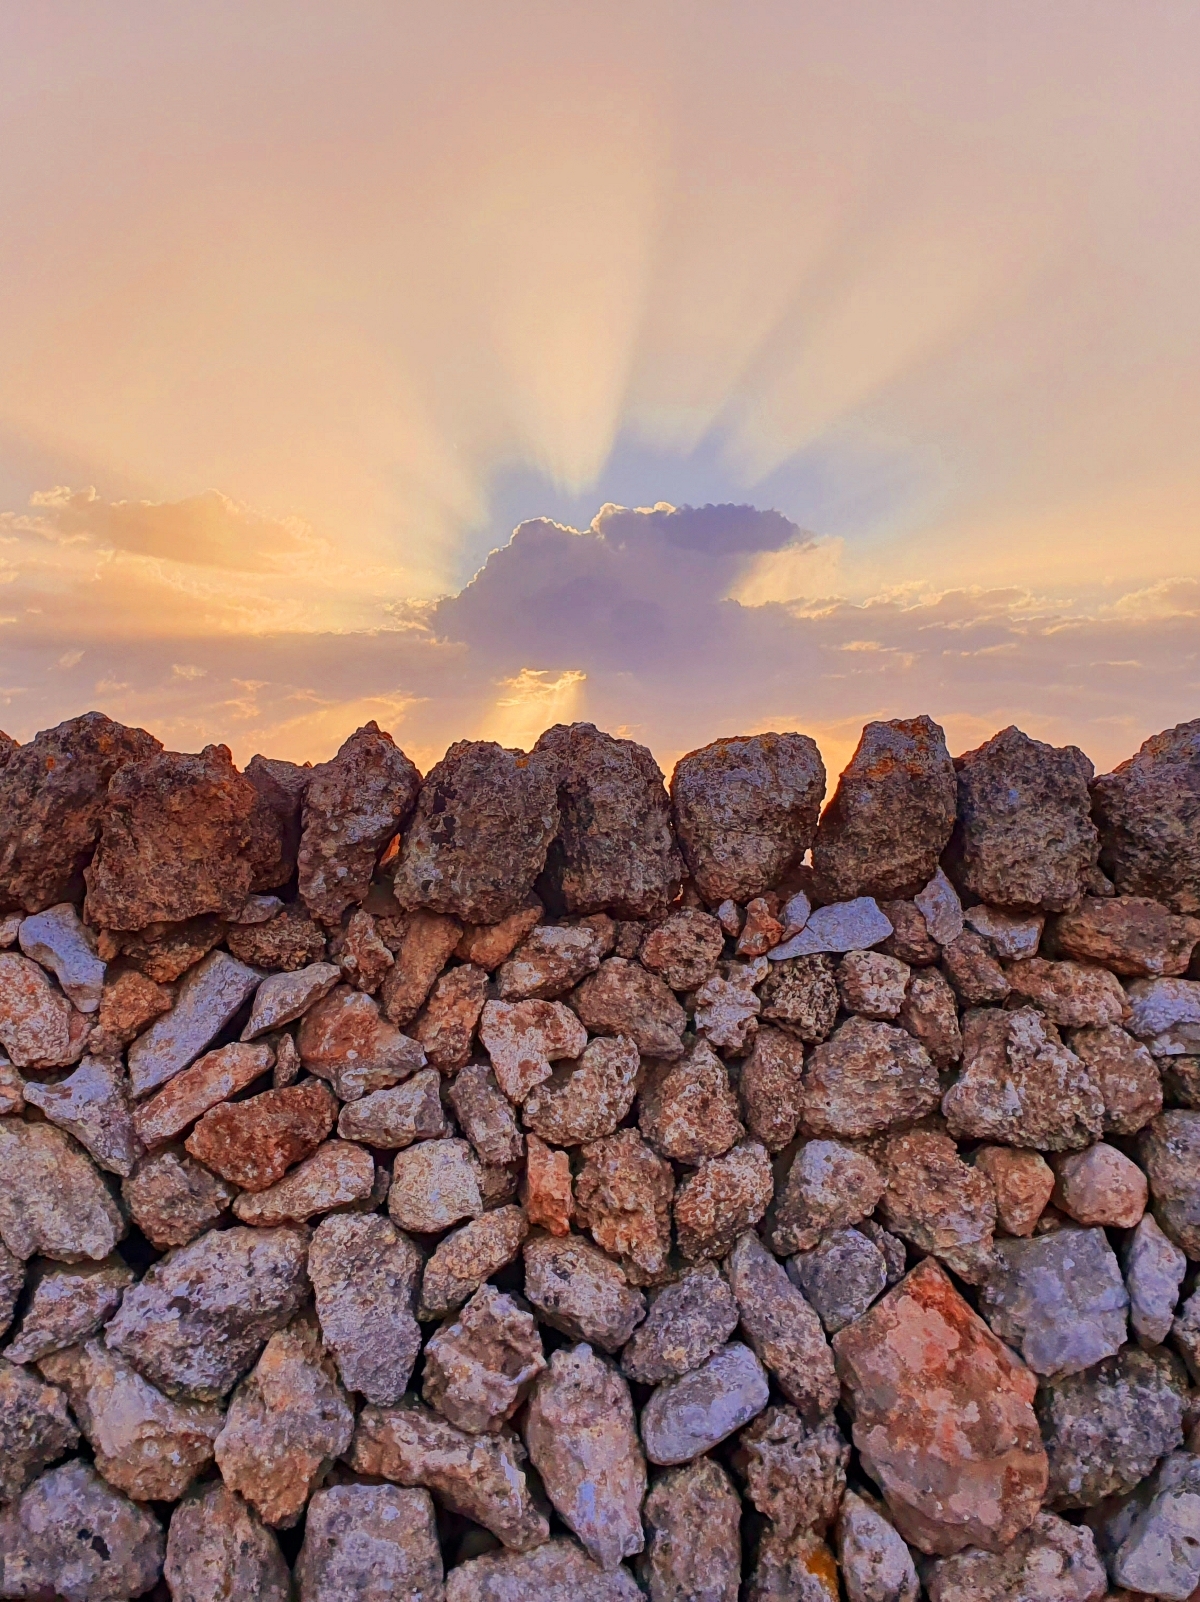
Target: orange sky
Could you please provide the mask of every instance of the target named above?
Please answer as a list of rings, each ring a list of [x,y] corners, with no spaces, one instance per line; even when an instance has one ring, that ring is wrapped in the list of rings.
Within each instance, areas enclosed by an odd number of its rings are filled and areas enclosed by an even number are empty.
[[[377,716],[424,767],[462,735],[526,743],[544,722],[577,714],[645,739],[662,759],[723,733],[781,725],[815,732],[836,769],[867,717],[930,711],[960,750],[1010,720],[1112,765],[1155,729],[1200,713],[1200,12],[1189,3],[837,3],[438,4],[61,4],[0,7],[0,722],[18,738],[94,704],[183,748],[222,738],[236,751],[321,759],[364,717]],[[680,522],[597,515],[604,504],[777,508],[792,526]],[[515,524],[552,518],[510,545]]]

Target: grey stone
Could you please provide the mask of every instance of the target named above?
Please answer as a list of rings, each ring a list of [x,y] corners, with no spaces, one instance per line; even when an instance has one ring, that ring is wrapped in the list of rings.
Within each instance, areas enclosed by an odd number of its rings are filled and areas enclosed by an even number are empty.
[[[909,1549],[894,1527],[870,1501],[848,1490],[843,1498],[837,1526],[837,1551],[848,1602],[919,1602],[920,1585]]]
[[[300,1602],[435,1602],[443,1602],[443,1564],[438,1542],[433,1503],[426,1491],[386,1485],[343,1484],[316,1492],[309,1507],[304,1540],[295,1570]]]
[[[742,1430],[732,1462],[736,1472],[745,1480],[748,1499],[784,1536],[808,1528],[823,1534],[836,1517],[845,1487],[850,1448],[833,1418],[826,1417],[810,1425],[794,1407],[772,1405]]]
[[[546,1366],[540,1334],[526,1304],[485,1283],[456,1315],[445,1321],[430,1338],[425,1349],[423,1397],[457,1427],[471,1434],[495,1433],[508,1421],[525,1399],[532,1384]]]
[[[125,1233],[125,1221],[105,1181],[89,1157],[66,1133],[48,1124],[35,1124],[0,1118],[0,1234],[9,1250],[23,1261],[38,1254],[63,1262],[106,1259]]]
[[[1135,755],[1108,774],[1095,777],[1091,788],[1094,812],[1101,835],[1101,864],[1122,895],[1143,895],[1165,902],[1177,913],[1200,912],[1200,850],[1197,845],[1200,816],[1200,720],[1192,720],[1148,738]]]
[[[1147,1489],[1148,1503],[1136,1516],[1129,1532],[1112,1559],[1111,1570],[1114,1580],[1130,1589],[1177,1602],[1187,1602],[1200,1580],[1200,1458],[1185,1452],[1175,1452],[1163,1461]]]
[[[964,926],[964,912],[957,891],[939,866],[930,880],[914,897],[914,903],[922,913],[930,936],[937,944],[944,947],[951,944],[962,934]]]
[[[740,1501],[723,1468],[710,1458],[702,1458],[668,1470],[656,1479],[642,1509],[646,1532],[646,1548],[637,1570],[652,1602],[737,1602],[741,1574]]]
[[[876,1164],[864,1153],[851,1146],[831,1140],[810,1140],[801,1145],[788,1169],[782,1188],[778,1188],[768,1231],[771,1246],[780,1256],[815,1248],[824,1233],[859,1223],[874,1210],[885,1190],[885,1178]]]
[[[317,1001],[330,992],[341,979],[341,969],[333,963],[317,962],[291,972],[269,974],[262,982],[255,993],[250,1017],[240,1037],[244,1041],[251,1041],[273,1029],[281,1028],[299,1018]]]
[[[818,1046],[805,1065],[803,1122],[810,1133],[821,1136],[860,1138],[922,1118],[937,1106],[941,1093],[937,1072],[927,1052],[906,1030],[853,1016],[840,1025],[829,1041]]]
[[[401,1085],[374,1091],[344,1106],[339,1115],[337,1128],[340,1138],[361,1141],[381,1149],[401,1149],[421,1140],[439,1139],[448,1133],[449,1127],[440,1098],[441,1077],[436,1069],[425,1068]]]
[[[643,1593],[624,1566],[607,1573],[589,1559],[581,1547],[570,1538],[558,1537],[530,1551],[489,1553],[455,1567],[447,1577],[446,1602],[527,1602],[532,1597],[541,1602],[643,1602]]]
[[[164,1545],[162,1529],[156,1517],[106,1484],[91,1466],[77,1459],[48,1470],[26,1490],[5,1519],[0,1515],[0,1595],[16,1598],[55,1597],[64,1602],[118,1602],[145,1594],[161,1574]]]
[[[642,1411],[641,1428],[647,1458],[657,1465],[685,1463],[712,1449],[762,1411],[769,1401],[769,1385],[764,1368],[750,1348],[736,1341],[719,1349],[698,1368],[658,1385]]]
[[[0,1238],[0,1335],[4,1334],[12,1320],[13,1313],[23,1288],[25,1279],[25,1265]]]
[[[833,1029],[838,1012],[839,997],[832,960],[827,954],[784,960],[773,966],[760,987],[763,1018],[803,1041],[813,1043],[826,1039]]]
[[[218,950],[211,952],[182,978],[173,1009],[158,1019],[129,1046],[127,1057],[133,1094],[139,1098],[162,1085],[196,1060],[247,1000],[263,977],[261,972]]]
[[[740,1317],[732,1292],[715,1264],[707,1261],[686,1272],[679,1280],[652,1293],[648,1313],[621,1353],[621,1367],[630,1378],[644,1384],[656,1384],[695,1369],[733,1334]]]
[[[25,1102],[40,1109],[51,1123],[66,1131],[87,1149],[100,1167],[124,1177],[131,1174],[143,1150],[134,1126],[127,1075],[118,1063],[86,1057],[67,1078],[54,1084],[29,1080],[25,1087]]]
[[[1146,1041],[1152,1055],[1166,1057],[1200,1053],[1200,980],[1179,978],[1136,979],[1128,985],[1126,993],[1131,1010],[1127,1026],[1135,1036]]]
[[[1102,1229],[1063,1229],[1032,1239],[999,1239],[995,1244],[996,1269],[980,1291],[980,1310],[997,1335],[1020,1352],[1030,1367],[1040,1375],[1076,1374],[1118,1351],[1125,1341],[1128,1299],[1117,1261]]]
[[[803,929],[768,952],[770,960],[776,962],[796,957],[825,953],[843,953],[866,949],[878,945],[893,933],[893,926],[873,897],[865,896],[817,908],[810,916]]]
[[[422,1258],[413,1243],[388,1220],[371,1213],[329,1215],[314,1230],[308,1256],[308,1270],[323,1338],[334,1355],[345,1386],[379,1405],[394,1404],[403,1395],[421,1347],[420,1329],[413,1311]]]
[[[1050,1513],[1042,1513],[1002,1552],[994,1553],[971,1549],[931,1564],[926,1580],[930,1602],[1037,1602],[1098,1602],[1105,1596],[1107,1585],[1104,1567],[1097,1556],[1091,1530],[1072,1525]]]
[[[24,919],[20,925],[18,937],[22,953],[54,973],[66,995],[80,1012],[89,1014],[98,1011],[107,966],[96,954],[94,935],[82,923],[73,904],[64,902]]]
[[[807,1300],[817,1313],[827,1334],[832,1335],[861,1316],[887,1287],[888,1279],[884,1256],[876,1245],[855,1228],[831,1231],[814,1248],[791,1257],[787,1264],[787,1275],[804,1293]]]
[[[122,1185],[122,1197],[132,1221],[159,1250],[182,1246],[219,1223],[236,1195],[236,1188],[204,1167],[187,1152],[168,1146],[143,1159]]]
[[[1151,1347],[1162,1343],[1170,1331],[1187,1263],[1186,1255],[1166,1237],[1151,1214],[1147,1213],[1139,1222],[1125,1248],[1123,1256],[1125,1280],[1130,1299],[1130,1324],[1142,1347]]]
[[[1035,956],[1038,950],[1045,921],[1044,915],[1039,913],[1017,914],[981,902],[965,910],[963,915],[965,923],[988,942],[997,957],[1005,961],[1016,961]]]
[[[950,1136],[1051,1151],[1078,1150],[1091,1145],[1103,1133],[1104,1100],[1086,1065],[1063,1045],[1054,1025],[1032,1008],[1024,1007],[1012,1012],[989,1007],[968,1012],[963,1019],[963,1069],[942,1099],[942,1110]]]
[[[1147,1176],[1156,1219],[1168,1237],[1192,1259],[1200,1258],[1200,1111],[1169,1110],[1158,1115],[1142,1130],[1138,1140],[1139,1161]]]
[[[501,1090],[489,1065],[485,1063],[471,1063],[461,1069],[452,1082],[448,1097],[463,1133],[471,1143],[482,1163],[495,1165],[518,1162],[524,1154],[524,1140],[517,1122],[515,1110]],[[536,1087],[525,1105],[525,1118],[529,1119],[531,1102],[539,1093]]]
[[[16,1498],[42,1470],[71,1450],[79,1441],[79,1433],[68,1410],[66,1394],[54,1385],[46,1383],[30,1371],[0,1357],[0,1505]],[[0,1558],[0,1577],[3,1572]]]
[[[291,1602],[291,1576],[276,1539],[246,1504],[219,1481],[191,1487],[173,1512],[168,1533],[164,1577],[176,1602]]]
[[[524,1244],[525,1294],[546,1323],[579,1341],[589,1342],[612,1354],[624,1346],[645,1315],[646,1299],[642,1292],[630,1286],[622,1269],[595,1246],[578,1235],[560,1239],[547,1235],[534,1235]]]

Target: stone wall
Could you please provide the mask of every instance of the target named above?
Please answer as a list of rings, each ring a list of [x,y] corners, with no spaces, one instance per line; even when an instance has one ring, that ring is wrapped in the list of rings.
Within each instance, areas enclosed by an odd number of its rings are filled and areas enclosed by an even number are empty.
[[[1200,719],[1154,738],[1111,774],[1010,728],[953,761],[930,718],[871,724],[831,796],[818,747],[799,733],[726,738],[681,759],[668,787],[647,750],[584,725],[549,729],[529,754],[462,741],[426,776],[372,723],[315,769],[257,757],[240,773],[223,746],[183,756],[94,712],[20,744],[0,742],[0,1597],[232,1599],[736,1602],[854,1602],[1082,1602],[1121,1594],[1187,1599],[1200,1579],[1200,957]]]

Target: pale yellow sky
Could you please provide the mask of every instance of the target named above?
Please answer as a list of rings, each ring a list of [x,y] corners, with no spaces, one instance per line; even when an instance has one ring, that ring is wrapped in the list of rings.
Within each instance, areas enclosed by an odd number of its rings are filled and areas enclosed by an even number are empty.
[[[818,733],[835,768],[867,717],[925,710],[944,720],[956,750],[1012,720],[1111,765],[1152,730],[1200,711],[1200,11],[1191,3],[949,4],[510,4],[48,4],[0,7],[0,720],[17,737],[95,704],[182,747],[223,738],[237,753],[324,758],[363,716],[378,716],[423,765],[464,734],[527,741],[545,721],[576,714],[639,734],[662,759],[719,734],[782,723]],[[775,507],[795,526],[783,540],[713,523],[685,561],[652,519],[592,522],[608,503]],[[513,526],[542,516],[580,531],[515,542]]]

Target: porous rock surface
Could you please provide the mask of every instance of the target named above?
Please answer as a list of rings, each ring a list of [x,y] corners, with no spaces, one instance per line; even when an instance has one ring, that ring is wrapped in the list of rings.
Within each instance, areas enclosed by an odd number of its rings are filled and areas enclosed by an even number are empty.
[[[680,760],[668,790],[650,752],[582,723],[549,730],[530,754],[461,742],[424,779],[388,734],[368,724],[316,769],[257,756],[241,774],[223,746],[182,755],[92,713],[20,745],[0,739],[0,1596],[328,1602],[399,1595],[431,1602],[917,1602],[1085,1602],[1190,1597],[1200,1583],[1200,1291],[1200,909],[1197,721],[1155,737],[1113,774],[1010,729],[954,761],[928,717],[869,724],[822,818],[825,766],[802,733],[723,739]]]

